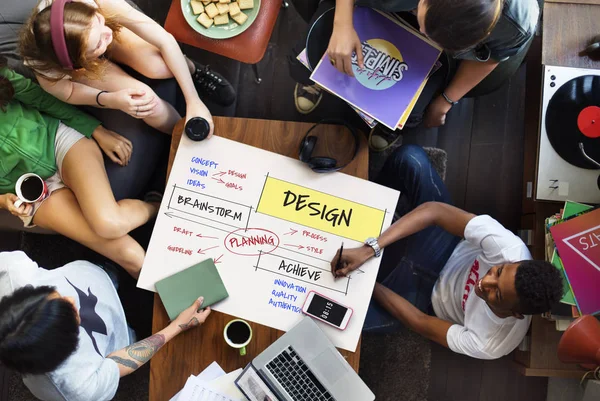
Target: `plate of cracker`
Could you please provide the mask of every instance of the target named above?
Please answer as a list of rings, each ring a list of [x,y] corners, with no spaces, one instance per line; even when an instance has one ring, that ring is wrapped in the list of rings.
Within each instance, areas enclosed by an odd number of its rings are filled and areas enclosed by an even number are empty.
[[[260,0],[181,0],[181,6],[184,17],[190,26],[199,33],[207,37],[215,39],[225,39],[233,37],[242,33],[253,23],[257,16],[260,6]]]

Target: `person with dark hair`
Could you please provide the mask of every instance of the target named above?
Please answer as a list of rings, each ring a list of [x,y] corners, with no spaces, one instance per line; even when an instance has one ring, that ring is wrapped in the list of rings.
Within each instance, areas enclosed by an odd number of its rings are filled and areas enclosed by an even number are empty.
[[[423,34],[443,48],[449,57],[460,60],[456,71],[450,81],[430,79],[430,85],[421,96],[429,96],[426,102],[419,102],[427,107],[424,119],[427,126],[444,125],[446,115],[452,106],[498,68],[510,57],[527,50],[536,28],[539,15],[538,0],[300,0],[293,3],[310,26],[327,10],[335,6],[335,13],[333,30],[326,53],[331,63],[341,72],[353,76],[351,58],[353,53],[357,54],[358,64],[362,64],[362,51],[361,43],[353,26],[352,15],[354,5],[369,7],[387,12],[411,12],[416,15],[417,24]],[[295,54],[290,59],[291,76],[298,82],[294,94],[298,111],[304,114],[310,113],[318,105],[323,91],[309,79],[309,71],[293,59],[301,49],[294,48]],[[501,81],[510,73],[507,68],[506,72],[494,80]],[[306,46],[306,35],[299,46]],[[448,69],[441,69],[439,73],[447,73]]]
[[[3,296],[0,300],[0,363],[22,375],[23,381],[35,397],[42,400],[99,401],[112,399],[117,391],[120,378],[133,372],[150,360],[163,345],[182,332],[202,324],[211,312],[210,308],[201,309],[202,297],[185,310],[164,329],[145,339],[136,342],[132,330],[128,327],[123,309],[111,279],[101,267],[85,261],[77,261],[53,270],[40,268],[22,252],[0,252],[0,292]]]
[[[472,214],[450,205],[450,198],[444,183],[433,168],[425,152],[417,145],[402,145],[389,157],[377,182],[400,191],[401,195],[396,213],[401,217],[376,239],[368,238],[362,247],[351,249],[344,248],[341,261],[343,268],[336,271],[340,251],[331,261],[332,273],[338,277],[346,276],[372,257],[379,257],[383,248],[387,250],[382,259],[373,296],[364,327],[365,331],[389,332],[398,329],[402,324],[420,334],[456,352],[482,359],[499,358],[513,351],[526,335],[532,315],[548,311],[562,298],[564,285],[561,273],[548,262],[532,260],[528,249],[522,240],[489,216]]]

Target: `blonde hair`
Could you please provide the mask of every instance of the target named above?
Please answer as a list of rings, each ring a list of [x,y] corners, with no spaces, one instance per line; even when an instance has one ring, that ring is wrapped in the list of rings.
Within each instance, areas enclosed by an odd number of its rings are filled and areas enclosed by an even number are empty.
[[[68,53],[72,62],[74,70],[65,69],[58,60],[52,44],[50,30],[50,6],[40,11],[36,8],[22,29],[19,44],[21,55],[38,74],[51,81],[57,81],[68,75],[75,75],[80,74],[93,79],[100,78],[106,66],[107,58],[103,57],[88,60],[86,53],[88,36],[93,20],[98,12],[104,16],[106,25],[112,30],[114,40],[118,40],[118,34],[121,28],[115,17],[103,13],[101,9],[82,2],[71,2],[64,5],[64,31]]]

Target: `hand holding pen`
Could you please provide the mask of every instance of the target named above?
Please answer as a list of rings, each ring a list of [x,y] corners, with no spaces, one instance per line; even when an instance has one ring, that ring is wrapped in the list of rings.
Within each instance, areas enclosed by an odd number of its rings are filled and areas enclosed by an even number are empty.
[[[372,248],[365,246],[358,248],[344,249],[343,243],[330,263],[331,267],[331,271],[334,277],[334,278],[345,277],[350,273],[358,268],[371,257],[373,256]]]

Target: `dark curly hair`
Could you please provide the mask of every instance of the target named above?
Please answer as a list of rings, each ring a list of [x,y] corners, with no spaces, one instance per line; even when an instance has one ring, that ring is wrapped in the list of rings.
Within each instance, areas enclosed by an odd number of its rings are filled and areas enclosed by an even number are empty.
[[[537,260],[527,260],[521,262],[517,270],[515,277],[515,287],[519,299],[518,312],[527,315],[541,314],[550,310],[555,304],[559,302],[564,293],[564,281],[562,276],[558,269],[548,262]]]
[[[27,285],[4,297],[0,301],[0,362],[7,367],[23,374],[41,374],[52,372],[76,350],[78,345],[79,325],[73,306],[67,301],[61,298],[48,299],[50,295],[56,292],[55,287],[45,286],[34,287]]]

